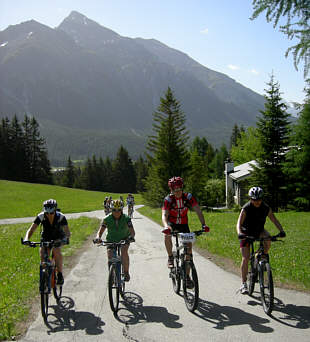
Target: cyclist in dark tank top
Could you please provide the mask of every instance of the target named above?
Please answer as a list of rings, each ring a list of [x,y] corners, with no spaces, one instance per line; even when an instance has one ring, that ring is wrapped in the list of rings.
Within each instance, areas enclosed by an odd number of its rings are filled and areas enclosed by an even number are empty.
[[[249,196],[250,200],[243,207],[238,218],[237,227],[238,238],[240,239],[240,250],[242,255],[241,268],[241,274],[242,284],[240,289],[242,294],[248,294],[247,282],[248,265],[250,254],[250,246],[246,239],[246,236],[252,236],[256,238],[262,238],[270,236],[269,232],[264,228],[267,216],[279,231],[280,231],[281,237],[285,237],[285,233],[280,223],[277,219],[269,206],[262,200],[263,194],[263,190],[259,187],[252,187],[249,191]],[[264,251],[266,255],[270,248],[271,242],[271,240],[264,241]]]

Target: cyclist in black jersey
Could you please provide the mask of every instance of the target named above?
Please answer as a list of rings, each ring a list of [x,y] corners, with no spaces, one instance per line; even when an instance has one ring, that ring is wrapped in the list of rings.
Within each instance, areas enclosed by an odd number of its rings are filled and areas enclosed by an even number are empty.
[[[30,227],[27,231],[25,236],[24,241],[25,242],[29,241],[31,237],[40,224],[43,226],[41,237],[42,241],[61,240],[68,245],[69,241],[70,233],[66,217],[59,211],[57,209],[57,203],[53,198],[43,202],[43,211],[39,213]],[[64,281],[62,273],[63,264],[63,260],[61,251],[61,247],[54,247],[53,252],[54,253],[58,271],[57,280],[57,284],[63,285]],[[40,248],[41,263],[44,261],[43,248]]]
[[[269,237],[270,235],[268,231],[264,227],[267,216],[280,232],[280,237],[285,237],[285,233],[280,223],[277,219],[269,206],[262,200],[263,194],[263,190],[259,187],[252,187],[248,193],[250,200],[243,206],[239,216],[236,228],[237,228],[238,237],[240,240],[240,250],[242,255],[241,268],[241,274],[242,284],[240,290],[242,294],[248,294],[247,282],[248,265],[250,254],[250,246],[246,239],[246,236],[251,236],[257,238]],[[267,240],[264,244],[265,253],[267,254],[271,244],[271,241]]]

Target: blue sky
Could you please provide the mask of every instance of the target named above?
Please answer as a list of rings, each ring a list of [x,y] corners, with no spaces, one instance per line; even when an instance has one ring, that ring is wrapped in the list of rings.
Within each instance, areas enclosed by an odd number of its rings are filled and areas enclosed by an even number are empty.
[[[4,30],[7,26],[16,24],[33,19],[52,28],[57,27],[72,10],[78,11],[101,25],[113,30],[123,36],[134,38],[154,38],[169,46],[185,53],[203,65],[213,70],[224,73],[243,85],[263,95],[272,72],[279,83],[283,98],[287,101],[303,102],[304,92],[303,65],[299,65],[299,72],[294,69],[292,56],[285,57],[285,50],[293,44],[270,23],[266,23],[264,15],[253,21],[248,20],[252,13],[252,0],[222,0],[218,1],[210,0],[0,0],[0,30]]]

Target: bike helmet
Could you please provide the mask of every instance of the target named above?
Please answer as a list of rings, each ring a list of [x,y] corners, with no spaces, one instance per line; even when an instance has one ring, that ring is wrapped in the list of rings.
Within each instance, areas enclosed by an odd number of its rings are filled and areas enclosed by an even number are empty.
[[[116,200],[112,202],[111,206],[112,210],[114,209],[118,210],[122,210],[123,208],[123,206],[120,200]]]
[[[57,204],[56,200],[52,199],[50,199],[43,202],[43,209],[45,213],[51,213],[55,212],[57,208]]]
[[[248,194],[251,199],[255,200],[262,199],[263,195],[263,191],[262,188],[258,187],[252,187],[249,191],[249,193]]]
[[[177,178],[176,176],[169,179],[168,184],[169,188],[173,190],[173,189],[182,188],[183,188],[184,182],[183,184],[183,180],[182,178],[178,176]]]

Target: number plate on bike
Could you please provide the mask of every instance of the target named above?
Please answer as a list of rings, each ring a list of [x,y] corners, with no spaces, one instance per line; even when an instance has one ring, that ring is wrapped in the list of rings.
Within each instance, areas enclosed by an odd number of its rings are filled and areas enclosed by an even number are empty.
[[[179,236],[181,243],[193,243],[195,240],[195,234],[193,233],[180,233]]]

